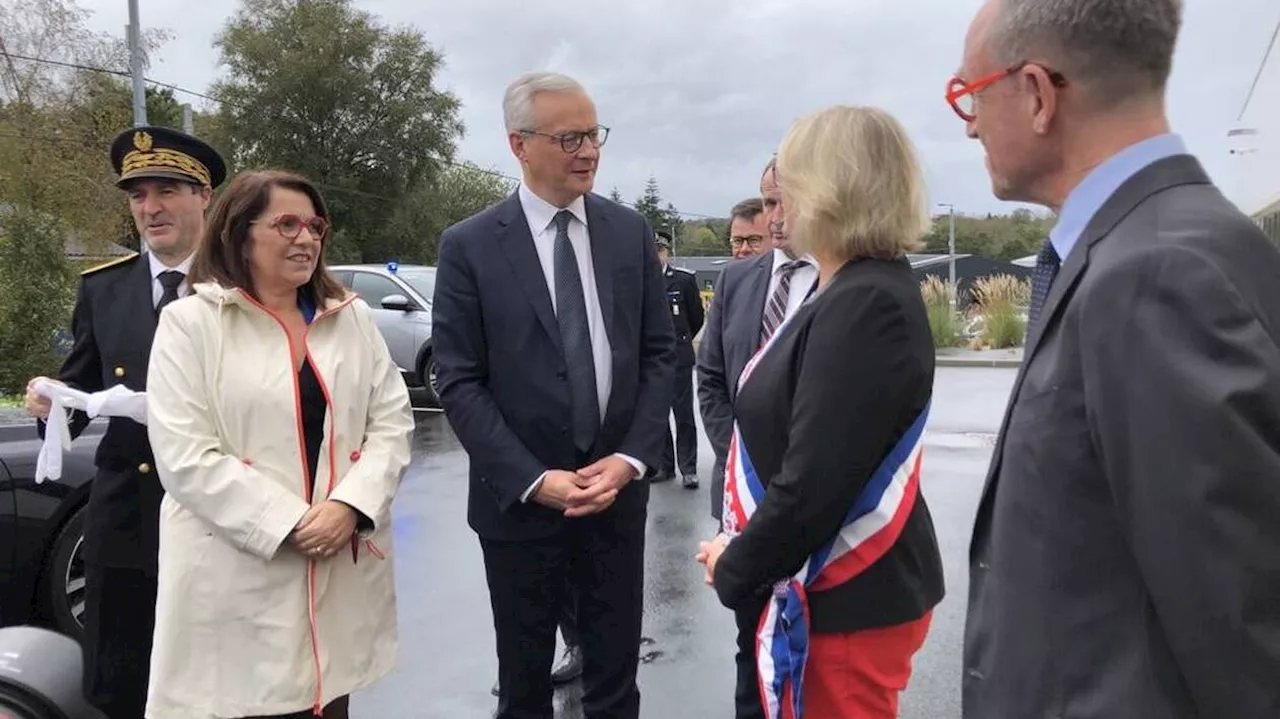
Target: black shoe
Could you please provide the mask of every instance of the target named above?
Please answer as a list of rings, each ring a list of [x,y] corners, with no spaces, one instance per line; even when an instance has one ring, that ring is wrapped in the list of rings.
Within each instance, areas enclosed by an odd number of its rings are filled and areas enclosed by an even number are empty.
[[[578,678],[582,674],[583,664],[580,648],[574,644],[566,647],[559,664],[552,670],[551,679],[553,684],[563,684]]]
[[[683,486],[687,489],[697,489],[699,486],[699,479],[695,472],[683,475]]]
[[[649,481],[653,483],[660,483],[668,481],[674,478],[674,471],[658,471]]]

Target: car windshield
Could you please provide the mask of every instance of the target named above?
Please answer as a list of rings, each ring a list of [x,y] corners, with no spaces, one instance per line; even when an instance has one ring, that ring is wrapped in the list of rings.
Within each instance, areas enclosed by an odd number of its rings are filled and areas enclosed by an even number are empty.
[[[421,297],[429,303],[433,300],[436,268],[406,268],[402,267],[397,270],[396,275],[411,286]]]

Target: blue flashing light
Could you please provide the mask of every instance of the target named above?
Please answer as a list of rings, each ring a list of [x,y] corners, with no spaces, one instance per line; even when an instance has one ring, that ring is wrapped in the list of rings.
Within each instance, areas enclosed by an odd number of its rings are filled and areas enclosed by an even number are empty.
[[[393,273],[397,272],[399,266],[397,261],[388,261],[386,265],[387,272]]]

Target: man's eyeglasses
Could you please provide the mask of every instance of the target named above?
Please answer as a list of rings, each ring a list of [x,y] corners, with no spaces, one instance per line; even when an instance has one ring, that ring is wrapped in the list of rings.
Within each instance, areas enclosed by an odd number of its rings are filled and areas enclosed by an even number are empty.
[[[740,248],[744,245],[749,246],[752,250],[758,249],[764,245],[764,237],[760,235],[750,235],[748,236],[731,236],[729,240],[731,247],[735,249]]]
[[[330,226],[326,218],[319,216],[315,216],[305,221],[296,214],[281,214],[266,224],[288,239],[293,240],[298,238],[304,227],[309,231],[312,237],[318,240],[323,240],[327,234]],[[255,220],[250,224],[259,224],[259,221]]]
[[[565,153],[574,153],[578,151],[585,140],[589,140],[595,148],[600,148],[606,143],[610,128],[600,125],[590,130],[582,131],[573,131],[556,134],[551,134],[530,130],[521,130],[520,134],[545,137],[557,141]]]
[[[1045,71],[1054,87],[1060,88],[1066,86],[1067,80],[1062,74],[1037,63],[1023,61],[1002,71],[990,74],[971,83],[967,83],[958,77],[954,77],[949,80],[945,97],[955,113],[966,122],[973,122],[976,118],[976,97],[978,93],[992,85],[1016,74],[1028,65],[1034,64]]]

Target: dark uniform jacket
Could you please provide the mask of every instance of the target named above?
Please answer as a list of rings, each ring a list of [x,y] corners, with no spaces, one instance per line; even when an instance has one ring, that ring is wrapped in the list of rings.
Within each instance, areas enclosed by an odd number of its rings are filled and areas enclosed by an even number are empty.
[[[79,285],[72,322],[74,344],[57,377],[68,385],[87,392],[101,391],[119,383],[134,391],[146,390],[147,366],[157,321],[149,262],[145,256],[136,254],[83,272]],[[130,419],[112,417],[96,452],[97,472],[91,490],[85,526],[85,561],[155,572],[158,550],[158,518],[163,489],[156,474],[146,427]],[[73,439],[84,429],[90,419],[78,410],[71,417],[70,428]]]
[[[695,360],[692,342],[704,324],[704,309],[695,274],[691,271],[668,265],[663,272],[666,291],[667,303],[671,312],[677,347],[677,364],[692,366]]]

